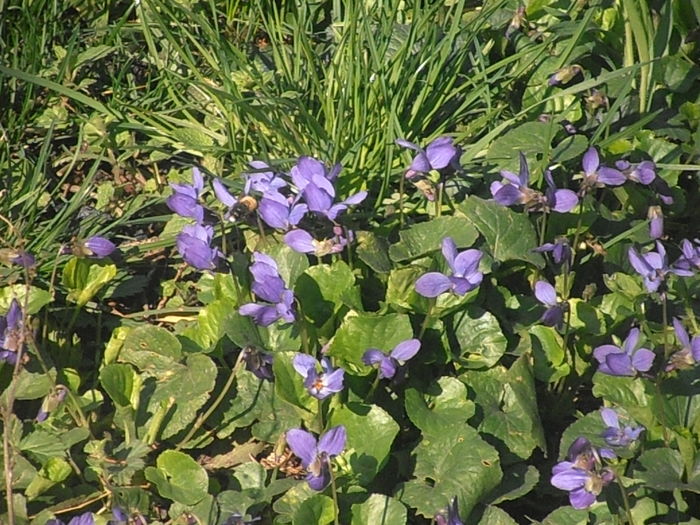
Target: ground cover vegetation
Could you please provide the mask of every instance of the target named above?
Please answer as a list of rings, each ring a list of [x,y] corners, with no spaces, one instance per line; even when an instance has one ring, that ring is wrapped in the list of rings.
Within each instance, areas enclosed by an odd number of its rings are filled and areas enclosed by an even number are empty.
[[[700,524],[700,358],[699,123],[700,2],[696,0],[282,1],[10,1],[0,2],[0,411],[2,433],[0,522],[11,524],[416,524]]]

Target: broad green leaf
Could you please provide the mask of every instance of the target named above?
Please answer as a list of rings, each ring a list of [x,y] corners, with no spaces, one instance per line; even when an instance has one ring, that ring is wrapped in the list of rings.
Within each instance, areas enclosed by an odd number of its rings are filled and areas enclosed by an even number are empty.
[[[262,340],[258,331],[251,317],[245,316],[241,316],[236,309],[230,311],[226,317],[222,320],[222,327],[226,335],[238,346],[242,348],[249,345],[258,346],[262,346]]]
[[[358,403],[348,403],[333,410],[330,417],[330,426],[344,425],[347,433],[346,451],[345,455],[360,485],[367,485],[382,467],[391,449],[391,445],[399,431],[399,426],[390,415],[378,406]],[[368,428],[372,428],[372,438],[368,440],[367,433]]]
[[[306,482],[300,481],[286,492],[284,495],[273,503],[273,510],[277,515],[274,523],[291,523],[294,516],[297,511],[301,506],[303,502],[319,493],[310,488]]]
[[[147,401],[149,413],[154,414],[151,423],[163,406],[173,405],[175,409],[168,409],[159,435],[162,439],[166,439],[180,432],[193,422],[199,409],[205,404],[215,384],[217,375],[217,368],[211,359],[203,354],[193,354],[188,356],[185,366],[180,365],[164,374],[164,378],[159,382]]]
[[[68,478],[73,471],[69,463],[64,459],[60,457],[51,457],[40,470],[38,474],[31,482],[24,492],[28,500],[32,500],[52,487],[57,483],[61,482]]]
[[[655,390],[654,386],[650,381],[638,378],[628,377],[618,377],[596,372],[593,377],[593,395],[625,409],[637,421],[647,427],[654,426],[654,413],[646,407],[655,406],[653,399]]]
[[[81,427],[77,427],[65,432],[60,432],[46,427],[42,427],[35,430],[22,438],[19,444],[19,449],[35,458],[42,464],[49,460],[52,457],[62,457],[64,452],[74,445],[86,439],[89,435],[88,429]]]
[[[99,379],[102,386],[113,401],[120,406],[129,406],[134,384],[134,373],[131,367],[127,364],[120,364],[114,363],[105,366],[100,372]]]
[[[361,359],[366,350],[370,348],[376,348],[386,351],[392,350],[398,343],[414,337],[412,327],[408,316],[401,314],[391,314],[379,315],[368,313],[361,313],[349,312],[331,342],[328,351],[329,355],[340,358],[348,365],[352,373],[359,375],[368,375],[373,369],[365,365]]]
[[[278,322],[266,327],[258,327],[261,340],[261,346],[274,352],[297,351],[301,349],[301,340],[299,326],[295,323],[282,323]]]
[[[446,427],[439,433],[426,434],[414,450],[416,456],[415,479],[408,481],[397,494],[402,501],[416,510],[418,514],[430,518],[434,515],[436,508],[447,504],[453,497],[457,497],[461,514],[466,516],[470,514],[475,505],[484,501],[486,496],[499,484],[502,475],[498,453],[492,446],[485,442],[473,428],[465,425],[455,426]]]
[[[13,285],[0,288],[0,312],[4,315],[8,310],[13,299],[17,299],[21,307],[24,306],[28,291],[27,312],[28,315],[33,315],[40,311],[42,307],[51,302],[52,300],[51,294],[47,291],[33,286],[28,286],[21,284],[15,284]]]
[[[469,400],[466,386],[456,378],[447,376],[439,378],[435,384],[431,385],[428,392],[423,393],[413,388],[407,389],[405,393],[405,406],[407,414],[412,423],[427,434],[438,434],[445,428],[449,426],[463,426],[467,420],[475,414],[475,404]]]
[[[200,310],[197,316],[197,321],[178,334],[190,339],[207,352],[213,349],[225,333],[229,318],[233,315],[237,315],[236,310],[235,303],[227,299],[213,301]]]
[[[77,303],[78,306],[82,307],[89,301],[108,283],[116,276],[117,270],[115,265],[106,263],[103,261],[95,261],[87,259],[72,257],[63,269],[63,283],[69,291],[68,300]]]
[[[462,212],[470,222],[484,237],[493,257],[498,261],[521,260],[528,262],[539,268],[544,267],[544,260],[541,254],[531,251],[538,246],[532,223],[525,214],[516,212],[495,202],[485,200],[475,196],[471,196],[458,206],[458,210]]]
[[[310,267],[296,280],[295,293],[302,306],[304,315],[312,320],[316,326],[320,327],[330,319],[343,305],[343,295],[354,288],[355,278],[347,264],[342,261],[337,261],[333,265],[321,264]]]
[[[175,140],[185,145],[187,149],[200,153],[204,153],[209,150],[214,144],[213,138],[201,130],[194,127],[190,127],[188,128],[171,129],[171,134]]]
[[[546,450],[543,427],[539,418],[533,371],[528,356],[521,356],[509,369],[499,366],[486,370],[464,372],[459,378],[475,392],[474,402],[481,410],[483,417],[478,428],[480,432],[493,435],[505,444],[507,451],[523,459],[528,459],[535,447]]]
[[[440,249],[442,241],[445,237],[452,237],[458,248],[464,248],[471,247],[478,237],[478,233],[470,221],[462,217],[452,216],[444,216],[425,222],[416,224],[400,232],[400,241],[389,248],[389,255],[393,261],[403,261],[410,260]]]
[[[293,525],[326,525],[334,521],[336,514],[335,504],[331,498],[321,494],[317,494],[302,502],[294,514],[292,521]]]
[[[356,250],[358,257],[374,271],[378,273],[386,273],[390,271],[393,266],[389,257],[389,242],[383,237],[381,237],[372,232],[357,232],[356,236],[358,243]]]
[[[556,145],[552,154],[552,163],[561,163],[582,156],[589,147],[588,139],[585,136],[578,134],[567,137]],[[565,187],[568,185],[561,185],[557,184],[558,187]],[[560,182],[557,178],[555,172],[555,181]]]
[[[39,373],[33,373],[22,367],[15,381],[16,388],[15,393],[15,398],[19,400],[25,400],[38,399],[47,395],[50,391],[53,385],[51,379],[47,374]],[[55,377],[55,370],[51,369],[50,374]]]
[[[302,376],[295,370],[292,363],[295,353],[293,352],[278,352],[274,354],[273,367],[273,371],[275,379],[275,392],[281,399],[309,414],[316,414],[318,411],[318,400],[314,398],[309,394],[304,385]]]
[[[151,325],[142,325],[130,331],[124,341],[117,360],[132,364],[142,371],[160,378],[166,373],[170,373],[173,367],[182,356],[181,344],[175,336],[165,329]]]
[[[155,467],[147,467],[145,471],[145,478],[155,484],[160,495],[167,499],[187,505],[195,505],[207,495],[209,481],[206,471],[187,454],[173,450],[166,450],[159,455]]]
[[[379,494],[372,494],[366,501],[360,504],[353,504],[351,510],[352,520],[351,525],[405,525],[407,518],[407,509],[402,503],[395,499],[385,495]]]
[[[479,522],[479,525],[517,525],[517,522],[506,512],[498,507],[492,506],[488,506],[485,510]]]
[[[211,494],[207,494],[204,498],[194,505],[183,504],[176,502],[168,510],[170,516],[178,516],[178,518],[172,521],[172,525],[188,525],[193,521],[203,525],[212,525],[216,523],[219,515],[219,510],[218,503]]]
[[[663,491],[671,491],[677,489],[685,489],[689,488],[682,480],[684,472],[684,466],[681,454],[677,451],[670,448],[655,448],[644,452],[637,460],[639,466],[635,470],[635,478],[641,480],[650,488]],[[695,492],[700,492],[697,488]]]
[[[507,170],[517,174],[519,170],[519,154],[523,153],[528,161],[532,173],[536,165],[536,160],[544,155],[549,149],[549,139],[551,135],[551,127],[550,123],[534,122],[527,122],[510,130],[492,142],[485,158],[496,165],[499,170]]]
[[[537,484],[540,478],[539,470],[534,466],[525,464],[521,462],[511,465],[504,469],[502,483],[488,496],[492,499],[491,504],[497,504],[506,501],[511,501],[516,500],[530,492]]]
[[[460,348],[459,364],[467,368],[486,368],[495,365],[507,349],[507,341],[495,316],[489,312],[476,307],[470,307],[465,310],[455,314],[453,319],[454,335]]]
[[[426,313],[430,303],[428,299],[417,293],[415,289],[415,284],[418,278],[424,274],[425,270],[417,266],[410,266],[402,268],[394,269],[390,273],[387,285],[386,298],[386,302],[406,309],[421,313]]]
[[[529,333],[520,335],[529,339],[531,345],[534,359],[534,369],[535,375],[540,381],[549,382],[555,382],[569,373],[570,369],[563,346],[563,340],[553,327],[541,325],[536,325],[529,328]]]

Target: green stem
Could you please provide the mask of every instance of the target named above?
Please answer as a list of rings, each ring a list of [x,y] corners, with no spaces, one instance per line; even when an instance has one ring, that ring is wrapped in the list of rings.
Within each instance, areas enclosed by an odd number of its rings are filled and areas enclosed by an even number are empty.
[[[370,403],[380,382],[380,376],[378,370],[377,373],[368,393],[365,399],[365,403]]]
[[[418,338],[418,339],[422,339],[432,318],[433,309],[436,302],[436,298],[430,298],[429,301],[429,305],[428,310],[424,319],[422,323]]]
[[[200,415],[186,436],[176,445],[175,449],[180,450],[188,442],[222,402],[230,389],[243,362],[243,352],[241,351],[226,383],[220,393],[207,411]]]
[[[399,185],[399,224],[402,229],[404,222],[404,211],[403,211],[405,184],[405,178],[404,174],[401,174]]]
[[[334,525],[339,525],[339,515],[340,511],[338,503],[337,490],[335,479],[335,474],[333,471],[331,462],[329,458],[327,459],[331,477],[331,491],[335,509],[334,518]]]
[[[632,514],[628,496],[626,491],[619,477],[617,477],[617,483],[620,489],[620,491],[627,516],[628,525],[634,525],[634,520]]]
[[[435,214],[436,218],[441,216],[441,212],[443,195],[443,189],[442,184],[438,183],[436,188],[437,190],[437,197],[435,201]]]

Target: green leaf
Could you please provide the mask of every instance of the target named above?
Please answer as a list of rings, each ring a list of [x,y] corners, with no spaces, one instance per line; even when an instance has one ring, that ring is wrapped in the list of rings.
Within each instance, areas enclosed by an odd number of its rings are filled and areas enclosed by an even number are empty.
[[[336,514],[335,504],[331,498],[321,494],[317,494],[302,502],[294,514],[292,525],[326,525],[334,521]]]
[[[194,421],[198,411],[206,402],[215,385],[217,374],[217,369],[214,363],[206,354],[193,354],[187,357],[185,366],[180,365],[164,373],[164,378],[158,384],[148,400],[148,411],[153,414],[157,414],[162,406],[166,406],[174,401],[174,410],[168,410],[159,436],[165,440],[181,431]]]
[[[273,503],[273,510],[277,515],[275,522],[284,523],[291,523],[294,516],[297,511],[301,506],[303,502],[317,494],[317,492],[310,488],[306,482],[299,482],[291,488],[280,498]]]
[[[16,379],[15,396],[17,400],[29,400],[42,398],[48,394],[53,386],[51,378],[49,375],[41,373],[33,373],[23,368],[21,368],[19,374]],[[55,370],[51,370],[50,374],[55,377]]]
[[[549,149],[549,142],[551,135],[551,127],[550,123],[534,122],[527,122],[510,130],[492,142],[486,156],[487,161],[495,164],[499,170],[507,170],[517,174],[519,170],[519,154],[523,152],[533,173],[536,159],[543,156]]]
[[[372,232],[357,232],[356,236],[358,243],[356,250],[358,257],[374,271],[378,273],[386,273],[390,271],[393,266],[389,257],[389,242],[383,237],[376,235]]]
[[[343,305],[344,294],[353,289],[355,281],[355,277],[347,264],[342,261],[336,261],[333,265],[321,264],[310,267],[297,279],[294,291],[301,303],[304,315],[312,320],[316,326],[321,326],[329,320]]]
[[[156,463],[157,467],[146,467],[145,472],[145,478],[155,484],[160,495],[173,501],[188,505],[195,505],[207,495],[209,481],[206,471],[187,454],[173,450],[166,450],[159,455]]]
[[[395,499],[385,495],[379,494],[372,494],[364,503],[352,505],[351,509],[352,520],[351,525],[405,525],[407,518],[407,509],[403,504]]]
[[[225,334],[238,346],[242,348],[249,345],[258,346],[262,346],[262,340],[258,331],[251,317],[245,316],[241,316],[235,309],[229,311],[228,315],[222,320],[222,327]]]
[[[458,248],[471,247],[478,237],[478,233],[470,221],[462,217],[452,216],[444,216],[425,222],[416,224],[400,232],[400,241],[389,248],[389,255],[393,261],[404,261],[414,259],[440,249],[442,241],[445,237],[452,237]]]
[[[593,395],[625,409],[632,417],[645,426],[650,427],[654,425],[653,412],[646,407],[654,406],[653,400],[655,388],[652,383],[644,379],[629,377],[618,377],[596,372],[593,377]]]
[[[188,128],[171,129],[171,134],[175,140],[184,144],[189,149],[199,153],[204,153],[210,150],[214,143],[213,138],[201,130],[194,127],[190,127]]]
[[[386,302],[406,309],[422,313],[426,312],[430,303],[428,299],[417,293],[415,289],[415,284],[418,278],[425,273],[425,270],[417,266],[409,266],[402,268],[394,269],[390,273],[387,285]]]
[[[307,255],[296,252],[284,243],[269,244],[263,251],[274,259],[278,267],[278,271],[288,289],[293,289],[298,278],[309,266]]]
[[[181,344],[177,338],[164,328],[151,325],[142,325],[132,330],[127,334],[118,357],[119,361],[132,364],[141,371],[160,377],[165,373],[169,373],[175,364],[182,357]]]
[[[78,427],[67,431],[61,432],[51,429],[39,428],[22,438],[19,444],[19,449],[29,454],[37,459],[42,464],[46,462],[52,457],[63,456],[64,452],[74,445],[84,440],[89,436],[89,432],[86,428]]]
[[[494,506],[488,506],[485,510],[479,522],[479,525],[517,525],[517,523],[506,511]]]
[[[134,373],[130,365],[126,364],[118,364],[114,363],[105,366],[100,372],[99,378],[102,386],[113,401],[120,406],[129,406],[132,393],[134,380]]]
[[[566,361],[567,357],[563,347],[563,341],[561,337],[553,327],[549,327],[542,325],[536,325],[529,328],[529,333],[520,335],[531,342],[534,359],[534,367],[535,375],[540,381],[547,382],[555,382],[569,373],[570,367]]]
[[[552,163],[561,163],[582,156],[589,146],[589,141],[585,136],[578,134],[569,136],[557,144],[552,154]]]
[[[532,252],[538,245],[532,224],[525,214],[516,212],[495,202],[484,200],[475,196],[471,196],[458,206],[458,210],[462,212],[471,223],[484,237],[493,257],[498,261],[521,260],[528,262],[539,268],[544,268],[544,260],[540,253]]]
[[[498,486],[502,476],[498,453],[492,446],[485,442],[473,428],[465,425],[444,427],[441,432],[426,434],[414,451],[416,456],[415,479],[404,484],[403,489],[398,492],[401,500],[425,517],[432,518],[437,507],[447,504],[453,497],[457,496],[461,515],[469,515],[476,504],[484,501],[488,493]]]
[[[64,268],[62,278],[63,283],[69,291],[68,300],[75,302],[78,306],[82,307],[89,301],[108,283],[116,276],[117,270],[115,265],[106,263],[103,261],[95,261],[88,259],[73,257],[69,261]]]
[[[7,286],[0,288],[0,311],[4,314],[7,312],[13,299],[17,299],[21,306],[24,306],[26,298],[28,293],[27,309],[26,314],[30,315],[34,315],[44,306],[52,301],[51,295],[48,291],[32,286],[28,286],[21,284],[14,284],[16,285]]]
[[[388,351],[392,349],[400,342],[413,338],[413,330],[408,316],[403,314],[391,314],[379,315],[368,313],[361,313],[349,312],[331,342],[328,351],[329,355],[340,358],[354,375],[368,375],[373,369],[365,365],[361,359],[367,349],[372,348]]]
[[[413,388],[407,389],[405,393],[405,406],[408,417],[417,427],[427,434],[438,434],[445,428],[451,426],[462,426],[475,414],[475,404],[468,399],[467,389],[464,383],[453,377],[446,376],[438,379],[436,383],[430,386],[428,392],[422,393]]]
[[[261,381],[252,373],[246,370],[242,370],[237,374],[235,390],[230,393],[223,404],[226,408],[221,415],[221,421],[217,426],[217,438],[222,439],[233,433],[237,428],[243,428],[252,424],[256,419],[260,419],[272,409],[272,400],[274,385],[268,381]]]
[[[492,499],[491,504],[497,504],[506,501],[511,501],[516,500],[529,493],[537,484],[540,477],[539,471],[536,466],[523,464],[522,462],[511,465],[505,469],[503,475],[503,479],[501,483],[494,492],[488,496]]]
[[[391,449],[392,444],[399,431],[399,426],[388,413],[378,406],[351,402],[333,410],[330,417],[330,426],[344,425],[347,433],[347,441],[345,450],[350,452],[345,454],[360,485],[367,485],[372,480],[382,467]],[[372,428],[372,439],[367,438],[367,428]]]
[[[507,341],[495,316],[489,312],[476,307],[470,307],[465,310],[454,315],[454,335],[461,349],[459,364],[467,368],[484,368],[492,366],[497,363],[506,350],[507,346]]]
[[[296,352],[276,352],[274,356],[273,365],[273,371],[275,379],[275,391],[280,398],[307,413],[315,415],[318,411],[318,401],[309,394],[303,383],[303,378],[296,371],[293,367],[293,359]]]
[[[678,451],[668,448],[657,448],[644,452],[638,459],[638,463],[639,467],[635,469],[635,478],[642,480],[649,487],[653,489],[665,491],[688,488],[682,481],[682,477],[684,472],[684,466],[682,456]]]
[[[229,324],[229,320],[233,315],[237,316],[237,309],[234,303],[226,298],[222,300],[215,300],[208,304],[198,312],[197,321],[181,332],[180,335],[189,338],[206,351],[212,350],[224,335]]]
[[[544,432],[538,413],[538,407],[532,368],[528,356],[520,356],[509,369],[499,366],[486,370],[465,372],[460,377],[475,393],[474,402],[482,409],[483,417],[478,428],[480,432],[493,435],[504,443],[507,451],[523,459],[528,459],[535,447],[546,450]]]

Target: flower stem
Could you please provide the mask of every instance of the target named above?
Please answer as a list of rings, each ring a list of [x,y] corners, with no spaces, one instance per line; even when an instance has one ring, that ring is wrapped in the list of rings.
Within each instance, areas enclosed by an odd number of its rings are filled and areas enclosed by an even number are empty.
[[[399,225],[402,229],[404,222],[404,212],[403,208],[404,202],[405,180],[404,174],[402,174],[400,178],[399,185]]]
[[[339,525],[339,515],[340,511],[338,503],[337,490],[335,479],[335,474],[333,471],[331,462],[330,458],[327,459],[331,478],[331,491],[335,509],[334,518],[334,525]]]
[[[617,477],[617,483],[620,489],[620,491],[627,516],[628,525],[634,525],[634,520],[632,514],[628,496],[626,491],[619,477]]]
[[[218,396],[207,410],[207,411],[199,416],[186,436],[176,445],[175,449],[180,450],[194,435],[221,403],[231,387],[243,362],[243,352],[241,351],[226,383]]]
[[[426,331],[430,321],[432,320],[432,314],[436,300],[434,297],[429,300],[429,306],[425,317],[422,323],[420,331],[417,339],[422,339]]]
[[[366,403],[370,403],[371,399],[372,400],[380,381],[380,376],[378,370],[377,373],[368,393],[365,399]]]

